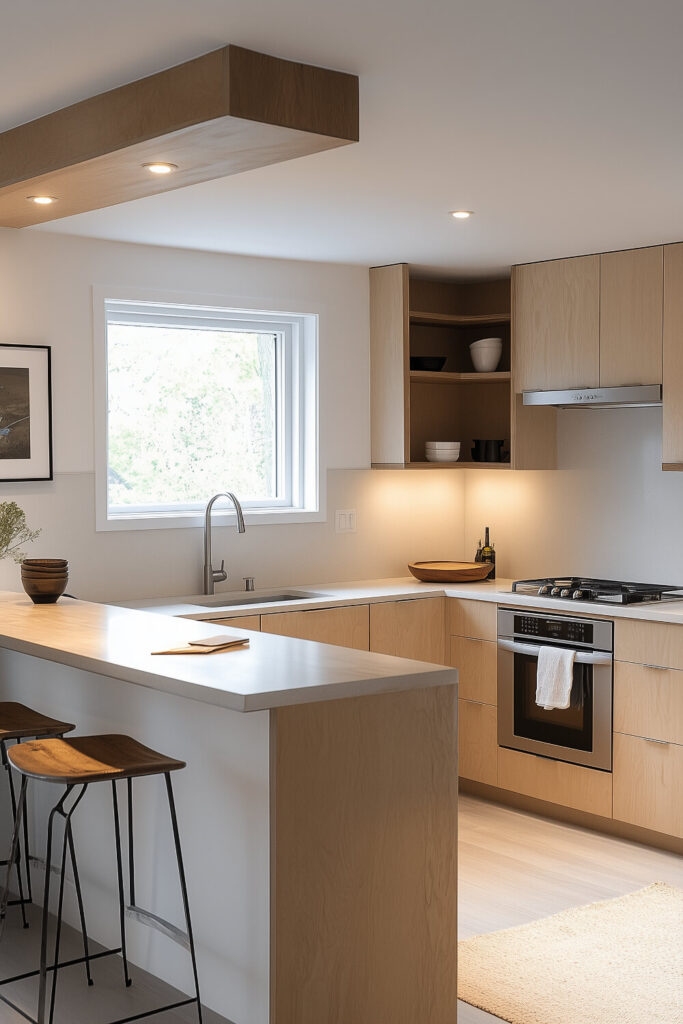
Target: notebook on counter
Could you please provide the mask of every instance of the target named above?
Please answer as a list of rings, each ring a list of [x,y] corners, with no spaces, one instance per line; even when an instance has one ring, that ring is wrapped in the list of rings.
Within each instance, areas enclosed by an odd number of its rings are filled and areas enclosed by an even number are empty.
[[[202,638],[198,640],[189,641],[181,647],[150,652],[154,655],[197,654],[213,654],[244,646],[249,644],[249,636],[227,637],[223,634],[217,636]]]

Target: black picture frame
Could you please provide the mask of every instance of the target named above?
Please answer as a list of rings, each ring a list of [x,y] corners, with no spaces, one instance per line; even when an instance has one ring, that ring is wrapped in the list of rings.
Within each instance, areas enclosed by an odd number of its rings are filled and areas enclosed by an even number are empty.
[[[53,480],[53,451],[51,346],[0,343],[0,484]],[[21,426],[25,421],[27,425],[24,430],[11,433],[14,427]],[[5,442],[15,447],[2,451]],[[8,390],[8,394],[3,397],[3,390]],[[26,416],[21,415],[26,409]]]

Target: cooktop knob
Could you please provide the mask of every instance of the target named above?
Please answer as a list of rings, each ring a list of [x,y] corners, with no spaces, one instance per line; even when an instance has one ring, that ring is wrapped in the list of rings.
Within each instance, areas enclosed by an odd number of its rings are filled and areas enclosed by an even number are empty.
[[[563,588],[560,593],[560,597],[566,598],[570,597],[571,593],[572,593],[570,589],[567,588]]]
[[[549,593],[550,591],[550,587],[546,585],[543,585],[538,588],[538,596],[543,596]]]
[[[553,587],[550,591],[550,595],[553,596],[560,596],[561,594],[561,588],[559,587]]]
[[[585,593],[583,590],[577,589],[573,591],[572,596],[573,599],[580,600],[585,597]]]

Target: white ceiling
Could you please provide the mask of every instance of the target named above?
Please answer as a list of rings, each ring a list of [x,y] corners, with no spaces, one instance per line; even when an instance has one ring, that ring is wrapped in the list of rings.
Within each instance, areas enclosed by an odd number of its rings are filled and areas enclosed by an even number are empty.
[[[356,73],[361,77],[361,139],[360,144],[57,222],[39,229],[112,239],[268,256],[372,264],[407,261],[425,270],[486,276],[518,262],[681,239],[683,232],[683,3],[675,0],[257,0],[0,0],[0,130],[231,42],[278,55]],[[446,214],[455,207],[477,211],[468,222],[456,222]]]

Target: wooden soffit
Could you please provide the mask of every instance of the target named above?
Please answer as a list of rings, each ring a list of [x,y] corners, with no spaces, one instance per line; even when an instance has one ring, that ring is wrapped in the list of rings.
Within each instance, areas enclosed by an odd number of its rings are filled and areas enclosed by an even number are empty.
[[[80,102],[0,134],[0,227],[23,227],[105,207],[341,146],[358,140],[358,78],[353,75],[276,58],[230,44],[198,58]],[[142,168],[143,163],[164,162],[177,165],[177,170],[160,177]],[[50,206],[37,206],[26,197],[45,194],[57,200]]]

